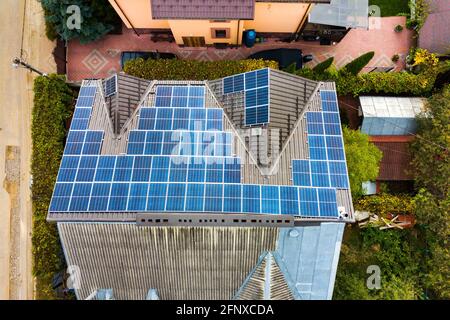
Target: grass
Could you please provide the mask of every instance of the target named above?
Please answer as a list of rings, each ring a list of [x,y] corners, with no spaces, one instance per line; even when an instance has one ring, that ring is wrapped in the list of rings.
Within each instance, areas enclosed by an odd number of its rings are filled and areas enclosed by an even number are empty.
[[[369,0],[369,5],[376,5],[380,7],[382,17],[396,16],[401,13],[409,13],[410,11],[409,7],[408,6],[409,0]]]

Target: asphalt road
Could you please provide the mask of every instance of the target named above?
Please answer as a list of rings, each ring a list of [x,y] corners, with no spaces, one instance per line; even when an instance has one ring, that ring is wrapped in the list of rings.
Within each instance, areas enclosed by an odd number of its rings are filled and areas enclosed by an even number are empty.
[[[0,299],[33,299],[34,293],[34,283],[32,275],[31,233],[32,227],[32,211],[29,185],[30,181],[31,133],[31,114],[33,102],[33,79],[37,76],[22,68],[14,69],[11,62],[14,57],[22,55],[23,59],[45,73],[55,72],[56,68],[52,55],[54,44],[45,37],[45,28],[42,9],[38,0],[0,0],[0,37],[1,41],[0,48],[0,183]]]

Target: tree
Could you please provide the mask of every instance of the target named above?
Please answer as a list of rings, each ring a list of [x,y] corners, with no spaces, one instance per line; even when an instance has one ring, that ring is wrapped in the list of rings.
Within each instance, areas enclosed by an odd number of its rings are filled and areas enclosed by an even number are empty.
[[[375,53],[372,51],[366,53],[355,59],[346,65],[345,65],[343,69],[355,76],[365,67],[374,56]]]
[[[366,181],[372,181],[377,178],[379,171],[379,164],[382,157],[382,153],[376,146],[369,142],[368,135],[364,134],[359,131],[352,130],[346,127],[343,127],[343,134],[345,147],[345,151],[348,169],[350,184],[353,198],[356,199],[363,195],[362,183]]]
[[[334,60],[334,57],[331,57],[316,65],[312,70],[317,73],[321,74],[331,66]]]
[[[447,86],[442,93],[434,94],[428,101],[425,112],[417,117],[416,121],[418,126],[417,131],[419,138],[414,141],[411,146],[412,150],[413,158],[412,164],[414,168],[415,180],[418,187],[426,188],[431,194],[440,199],[447,198],[449,194],[450,168],[450,156],[449,152],[450,144],[450,129],[449,125],[450,121],[450,86]]]
[[[42,6],[44,10],[46,22],[46,33],[49,38],[54,38],[57,34],[64,40],[79,39],[82,44],[95,41],[114,29],[114,26],[121,22],[114,10],[107,0],[40,0]],[[72,16],[78,12],[67,9],[72,6],[77,6],[80,10],[80,28],[76,28],[69,23]]]
[[[448,267],[450,263],[449,241],[450,235],[450,165],[449,161],[450,135],[450,86],[446,86],[441,93],[437,93],[428,100],[425,113],[417,117],[418,131],[417,129],[418,138],[414,140],[411,146],[413,157],[412,163],[416,185],[420,189],[414,200],[417,222],[420,228],[423,239],[427,248],[427,256],[424,262],[424,285],[431,290],[430,296],[437,298],[450,299],[450,271]]]

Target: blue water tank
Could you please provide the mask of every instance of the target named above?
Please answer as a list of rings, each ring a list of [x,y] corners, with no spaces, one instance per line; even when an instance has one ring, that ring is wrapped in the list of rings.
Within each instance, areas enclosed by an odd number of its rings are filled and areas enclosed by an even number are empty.
[[[253,29],[249,29],[251,30],[246,30],[243,35],[244,37],[244,44],[248,47],[253,47],[255,43],[256,37],[256,31]]]

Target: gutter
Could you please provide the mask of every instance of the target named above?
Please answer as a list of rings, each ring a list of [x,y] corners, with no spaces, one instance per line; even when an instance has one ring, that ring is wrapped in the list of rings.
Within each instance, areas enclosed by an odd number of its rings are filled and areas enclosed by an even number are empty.
[[[120,12],[125,18],[133,30],[135,34],[139,37],[140,37],[140,35],[135,28],[128,17],[124,12],[120,6],[117,2],[116,0],[110,0],[113,1],[116,6]]]
[[[303,29],[306,23],[306,21],[310,12],[312,9],[312,4],[308,4],[307,10],[306,11],[303,17],[299,23],[293,36],[293,39],[294,41],[298,39],[299,34]]]

